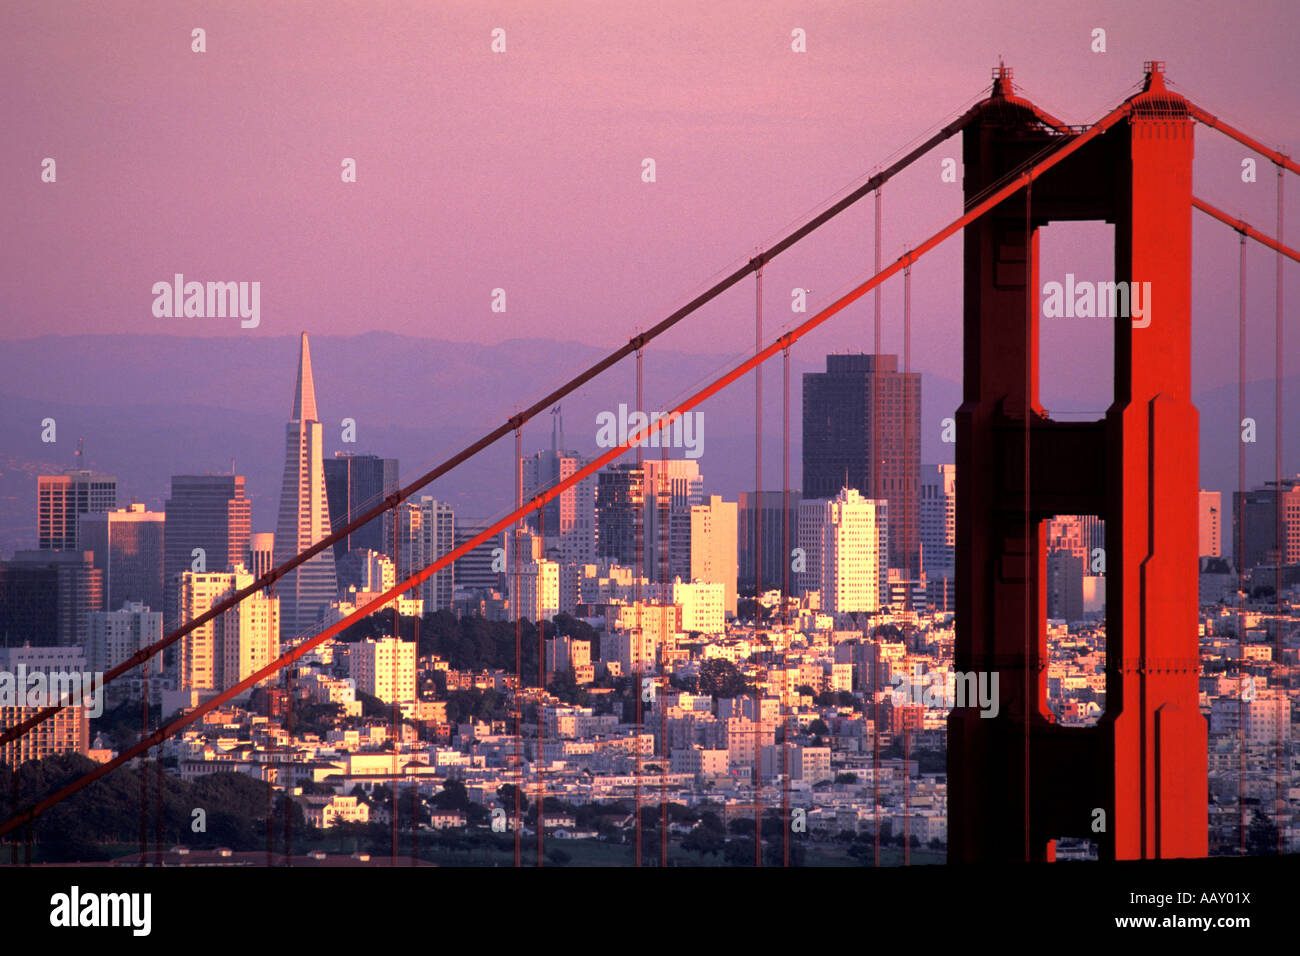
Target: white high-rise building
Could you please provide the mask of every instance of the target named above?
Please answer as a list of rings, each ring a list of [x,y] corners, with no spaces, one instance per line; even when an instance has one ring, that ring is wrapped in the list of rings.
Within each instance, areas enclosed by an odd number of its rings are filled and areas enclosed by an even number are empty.
[[[888,579],[888,506],[885,500],[864,499],[855,489],[846,488],[835,498],[800,501],[798,521],[798,539],[805,558],[804,589],[821,591],[821,608],[829,613],[875,611],[889,602]]]
[[[184,691],[216,692],[234,685],[268,664],[278,656],[280,648],[280,598],[256,591],[223,614],[190,632],[180,642],[175,675],[176,690]],[[256,579],[241,565],[228,572],[184,572],[180,579],[179,603],[182,620],[188,621],[206,612],[233,591],[248,587]],[[272,683],[273,676],[262,683]]]
[[[359,591],[384,593],[396,585],[396,568],[394,562],[386,555],[367,549],[361,549],[360,571],[361,581]],[[413,596],[408,594],[408,598]]]
[[[352,646],[349,660],[349,676],[355,681],[356,689],[387,703],[409,703],[417,700],[416,666],[417,647],[414,642],[405,642],[392,637],[385,637],[379,640],[367,639]]]
[[[521,616],[534,623],[554,618],[560,609],[560,567],[558,563],[541,559],[521,562],[518,572],[519,592],[516,608],[512,609],[511,617]],[[510,587],[514,587],[515,575],[512,569],[507,577]]]
[[[953,570],[955,563],[955,529],[956,523],[955,464],[921,465],[919,514],[923,564],[926,572],[936,573]]]
[[[403,580],[418,572],[455,548],[454,513],[450,505],[438,501],[430,496],[421,496],[418,501],[406,501],[401,507],[399,530],[399,562],[396,574]],[[424,601],[424,610],[428,612],[451,608],[454,592],[454,562],[436,572],[406,594],[410,597],[418,597]]]
[[[318,418],[308,339],[304,331],[300,341],[300,359],[290,421],[286,427],[286,452],[278,523],[274,538],[275,562],[278,566],[329,535],[331,530],[323,467],[323,427]],[[286,641],[304,634],[316,624],[325,608],[336,599],[338,590],[333,548],[327,548],[288,573],[275,586],[282,603],[280,615],[281,638]]]
[[[692,506],[690,510],[690,564],[689,575],[692,580],[723,584],[724,590],[724,612],[734,617],[737,611],[738,545],[738,503],[723,501],[721,496],[709,496],[705,504]]]
[[[1222,504],[1220,492],[1201,489],[1198,494],[1198,538],[1199,542],[1198,555],[1202,557],[1222,557],[1221,531],[1222,527]]]
[[[678,605],[681,609],[681,630],[685,632],[697,632],[708,635],[719,635],[725,631],[726,607],[726,587],[720,582],[698,580],[684,583],[679,577],[669,584],[656,584],[648,586],[647,593],[660,603]]]
[[[161,640],[163,635],[163,615],[161,610],[153,610],[143,603],[132,602],[115,611],[93,611],[88,616],[88,641],[86,649],[87,668],[92,672],[104,673],[126,660],[142,648]],[[131,670],[106,687],[109,698],[115,701],[123,699],[137,699],[141,698],[143,670],[147,667],[150,675],[151,703],[160,701],[164,682],[158,668],[162,657],[155,658]]]

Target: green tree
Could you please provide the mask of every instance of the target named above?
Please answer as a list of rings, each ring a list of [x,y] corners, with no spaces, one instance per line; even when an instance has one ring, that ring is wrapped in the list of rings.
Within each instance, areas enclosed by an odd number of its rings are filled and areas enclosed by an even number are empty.
[[[1268,855],[1276,855],[1278,851],[1278,830],[1269,817],[1257,808],[1253,811],[1251,821],[1247,833],[1247,847],[1249,855],[1259,856]]]
[[[698,683],[701,693],[709,694],[716,698],[731,698],[743,695],[747,688],[744,678],[735,664],[724,658],[712,658],[703,662],[700,667]]]
[[[431,799],[435,809],[453,811],[463,811],[468,809],[471,803],[464,783],[455,779],[448,779],[444,785],[443,789]]]

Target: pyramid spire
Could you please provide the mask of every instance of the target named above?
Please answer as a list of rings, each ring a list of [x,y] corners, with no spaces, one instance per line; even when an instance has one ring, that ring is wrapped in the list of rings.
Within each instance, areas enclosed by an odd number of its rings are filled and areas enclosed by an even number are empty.
[[[307,332],[302,332],[300,343],[300,356],[291,417],[291,421],[318,421],[309,347]]]

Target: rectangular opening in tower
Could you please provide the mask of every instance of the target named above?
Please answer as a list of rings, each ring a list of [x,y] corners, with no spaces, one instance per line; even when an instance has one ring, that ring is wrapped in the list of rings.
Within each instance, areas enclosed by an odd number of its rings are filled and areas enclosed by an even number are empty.
[[[1048,660],[1047,705],[1063,726],[1092,727],[1106,710],[1106,684],[1105,523],[1095,515],[1057,515],[1046,521],[1046,627]]]
[[[1102,419],[1114,396],[1114,311],[1131,308],[1124,290],[1113,288],[1114,280],[1126,278],[1114,276],[1114,226],[1100,221],[1058,221],[1039,229],[1038,284],[1039,346],[1038,363],[1039,403],[1054,421],[1085,421]]]

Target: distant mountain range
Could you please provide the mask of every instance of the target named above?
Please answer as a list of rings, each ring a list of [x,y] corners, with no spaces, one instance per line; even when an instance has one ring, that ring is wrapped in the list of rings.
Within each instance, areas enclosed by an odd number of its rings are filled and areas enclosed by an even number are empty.
[[[103,335],[51,336],[4,342],[0,370],[0,552],[34,546],[36,475],[82,466],[118,476],[120,504],[136,499],[161,510],[173,474],[230,471],[247,475],[255,530],[273,530],[283,463],[284,427],[290,412],[298,345],[296,336],[270,338],[251,335],[220,338]],[[404,484],[453,454],[607,352],[583,343],[526,338],[485,346],[381,333],[311,337],[317,396],[328,451],[345,450],[399,458]],[[754,484],[754,391],[749,378],[704,403],[704,454],[699,460],[707,491],[731,497]],[[464,518],[504,514],[513,499],[512,444],[507,438],[423,492],[450,502]],[[565,445],[587,455],[596,453],[596,414],[634,404],[635,374],[631,359],[562,401]],[[1228,491],[1236,482],[1236,387],[1228,386],[1201,393],[1201,485]],[[679,401],[738,360],[733,356],[689,354],[651,348],[645,353],[645,404],[652,410]],[[923,371],[922,454],[926,462],[952,462],[954,446],[941,442],[941,423],[960,403],[960,384]],[[766,365],[763,435],[765,488],[781,487],[781,406],[779,360]],[[1272,477],[1272,382],[1250,383],[1247,403],[1257,421],[1259,444],[1248,447],[1248,483]],[[800,374],[825,368],[820,356],[791,360],[791,486],[800,486]],[[1298,416],[1287,428],[1292,475],[1300,451],[1300,376],[1285,381],[1284,405]],[[524,429],[525,454],[550,446],[552,421],[543,413]],[[345,417],[356,420],[356,444],[341,443]],[[57,442],[42,443],[42,420],[55,419]],[[76,464],[77,438],[85,438],[84,466]]]

